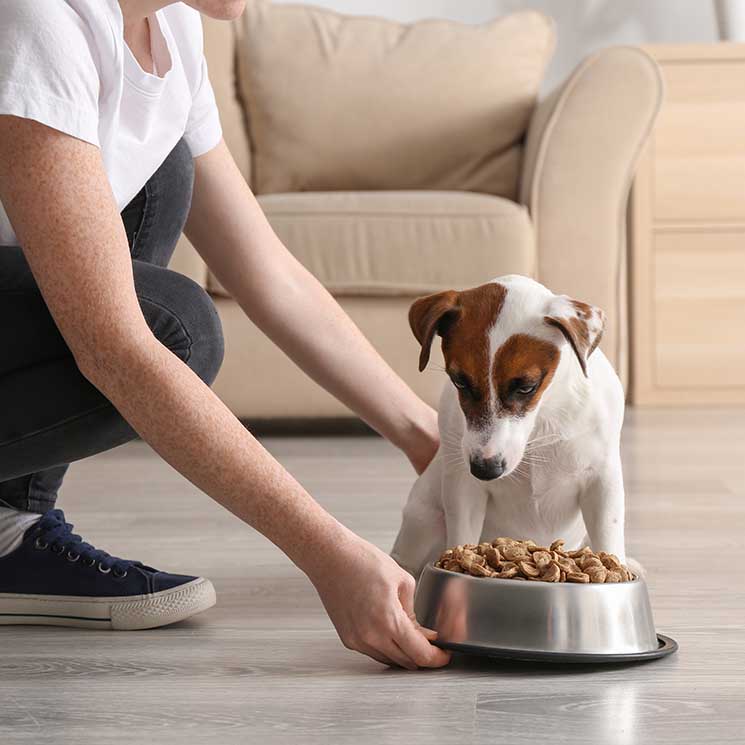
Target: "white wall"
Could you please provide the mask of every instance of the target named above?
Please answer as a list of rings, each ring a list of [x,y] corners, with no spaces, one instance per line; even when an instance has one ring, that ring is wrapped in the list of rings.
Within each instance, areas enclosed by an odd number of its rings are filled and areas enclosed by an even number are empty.
[[[718,27],[714,0],[275,0],[275,2],[300,2],[328,7],[344,13],[383,16],[403,21],[411,21],[426,17],[440,17],[472,23],[480,23],[521,8],[536,8],[553,17],[557,23],[558,42],[557,51],[543,88],[550,88],[566,76],[579,60],[595,49],[606,45],[652,42],[714,41],[718,39]],[[743,0],[723,0],[732,4]]]
[[[499,15],[499,0],[317,0],[300,0],[301,3],[328,7],[343,13],[382,16],[404,21],[411,21],[427,17],[440,17],[472,23],[481,23]],[[274,0],[280,2],[293,4],[298,0]]]

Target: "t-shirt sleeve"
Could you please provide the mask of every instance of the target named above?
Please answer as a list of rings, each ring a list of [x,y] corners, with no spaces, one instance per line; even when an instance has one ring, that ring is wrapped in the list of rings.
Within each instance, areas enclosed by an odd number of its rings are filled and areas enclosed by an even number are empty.
[[[100,77],[94,50],[89,46],[90,31],[80,17],[67,3],[32,0],[0,0],[0,113],[34,120],[82,140],[99,146],[98,133]]]
[[[203,54],[202,56],[198,83],[192,97],[192,104],[184,137],[193,157],[197,157],[214,148],[220,141],[222,137],[222,130],[217,106],[214,93],[209,78],[207,64]]]

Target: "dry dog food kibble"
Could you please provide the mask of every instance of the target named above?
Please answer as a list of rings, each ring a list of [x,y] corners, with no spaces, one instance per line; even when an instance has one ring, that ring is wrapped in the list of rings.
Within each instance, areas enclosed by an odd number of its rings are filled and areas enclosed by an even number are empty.
[[[478,577],[550,582],[593,583],[610,583],[631,581],[635,577],[619,560],[615,555],[604,552],[595,553],[587,546],[575,551],[563,550],[564,540],[558,539],[548,547],[539,546],[532,540],[519,540],[501,537],[489,543],[467,544],[444,551],[434,566],[450,571]]]

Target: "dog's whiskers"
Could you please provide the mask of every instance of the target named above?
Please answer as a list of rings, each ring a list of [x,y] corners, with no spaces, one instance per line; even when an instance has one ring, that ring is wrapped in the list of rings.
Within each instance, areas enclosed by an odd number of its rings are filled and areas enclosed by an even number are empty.
[[[441,442],[458,445],[462,444],[460,438],[453,436],[445,435],[440,438]]]
[[[526,452],[523,456],[523,460],[527,461],[540,462],[546,463],[551,461],[552,459],[541,454],[530,453]]]
[[[441,446],[443,455],[446,456],[450,455],[455,454],[462,456],[462,452],[459,446],[452,444],[446,443],[442,443]]]
[[[525,452],[534,452],[542,449],[551,447],[558,444],[561,441],[559,440],[543,443],[536,445],[527,446],[525,449]]]
[[[558,437],[559,435],[558,433],[554,432],[547,432],[530,439],[528,442],[533,442],[544,439],[548,437]]]
[[[526,443],[526,447],[534,446],[538,445],[543,446],[546,440],[551,440],[551,443],[547,444],[553,444],[553,442],[557,442],[563,439],[560,434],[551,433],[546,435],[541,436],[531,439]]]

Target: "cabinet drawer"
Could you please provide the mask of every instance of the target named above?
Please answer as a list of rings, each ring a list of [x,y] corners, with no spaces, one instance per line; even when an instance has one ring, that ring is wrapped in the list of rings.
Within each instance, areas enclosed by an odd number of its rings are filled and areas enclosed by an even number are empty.
[[[745,231],[685,231],[654,232],[653,299],[656,310],[654,322],[655,356],[654,377],[657,388],[720,389],[745,386]]]
[[[670,221],[689,220],[693,214],[697,220],[745,220],[745,87],[745,61],[732,60],[701,63],[679,63],[664,65],[663,70],[666,86],[666,100],[657,124],[654,137],[654,213],[657,220]]]

